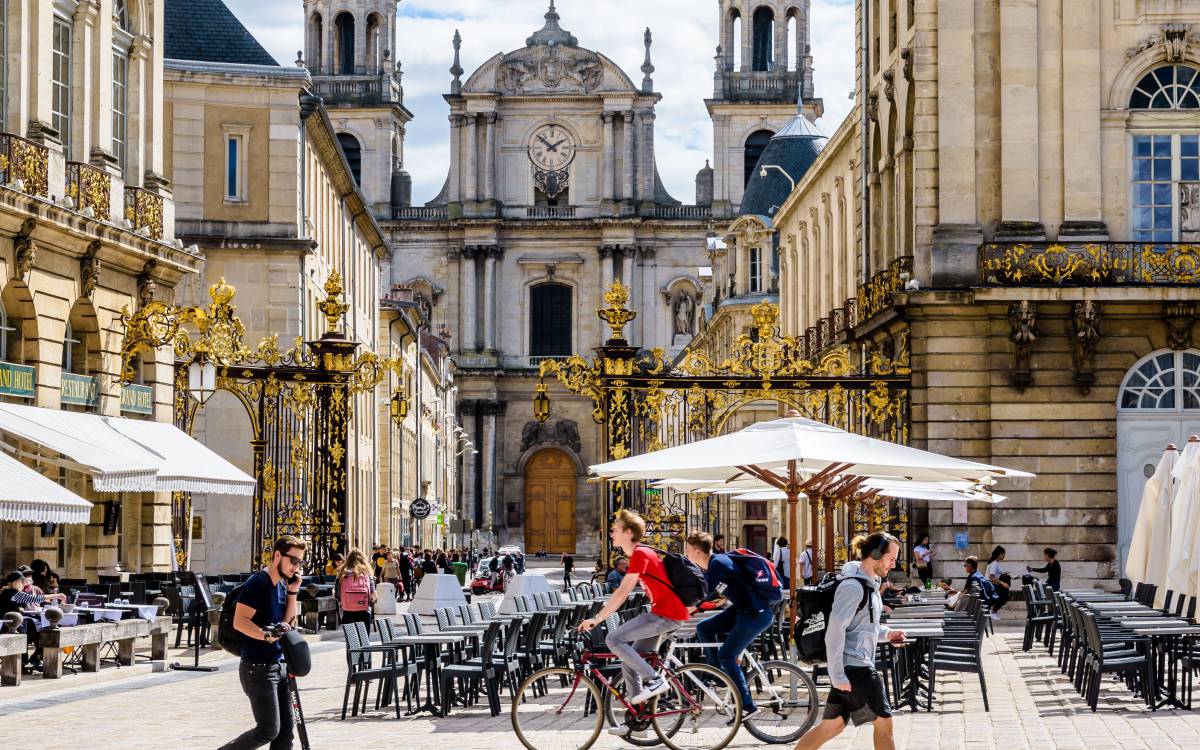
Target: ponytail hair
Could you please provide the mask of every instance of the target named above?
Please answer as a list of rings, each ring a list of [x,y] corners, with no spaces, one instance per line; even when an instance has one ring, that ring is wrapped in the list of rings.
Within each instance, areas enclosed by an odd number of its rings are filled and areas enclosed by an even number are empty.
[[[884,532],[878,532],[868,535],[861,535],[854,537],[850,544],[850,548],[856,558],[860,560],[864,560],[870,557],[872,552],[877,551],[881,556],[887,552],[893,544],[898,544],[898,540],[891,534]]]

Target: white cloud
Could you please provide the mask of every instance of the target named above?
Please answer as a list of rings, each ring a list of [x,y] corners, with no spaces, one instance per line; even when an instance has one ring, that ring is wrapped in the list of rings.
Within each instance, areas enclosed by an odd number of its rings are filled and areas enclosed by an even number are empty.
[[[670,193],[687,203],[693,199],[695,174],[712,152],[712,128],[702,99],[712,95],[713,56],[718,39],[716,0],[557,0],[562,26],[577,37],[581,45],[609,56],[637,82],[641,81],[644,27],[652,28],[655,88],[664,96],[657,109],[656,146],[659,171]],[[407,134],[407,168],[414,179],[414,202],[422,203],[433,197],[443,185],[448,166],[448,108],[441,95],[449,90],[452,35],[457,28],[463,36],[462,57],[465,78],[493,54],[522,47],[527,36],[542,26],[547,0],[405,0],[400,4],[397,53],[404,70],[405,104],[415,115]],[[825,115],[818,124],[830,135],[851,108],[854,70],[854,0],[812,0],[810,28],[816,94],[824,99]],[[281,64],[290,65],[303,45],[303,6],[301,0],[226,0],[228,6]]]

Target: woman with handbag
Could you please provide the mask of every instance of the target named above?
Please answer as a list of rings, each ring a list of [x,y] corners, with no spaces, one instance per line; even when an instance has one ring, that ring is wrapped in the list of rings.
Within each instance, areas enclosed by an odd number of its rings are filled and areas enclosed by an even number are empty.
[[[1011,575],[1001,569],[1001,564],[1007,555],[1004,546],[996,546],[992,552],[986,570],[986,578],[994,585],[999,596],[997,602],[992,604],[992,619],[999,619],[998,611],[1010,600]]]
[[[353,548],[349,553],[335,583],[335,594],[341,610],[341,620],[342,624],[357,622],[370,623],[372,619],[371,605],[376,601],[375,585],[371,569],[361,551]]]

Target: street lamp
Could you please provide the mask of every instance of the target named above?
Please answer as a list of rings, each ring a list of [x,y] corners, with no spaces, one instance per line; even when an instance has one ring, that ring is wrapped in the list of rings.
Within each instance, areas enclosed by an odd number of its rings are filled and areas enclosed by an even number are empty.
[[[189,393],[203,406],[216,390],[216,366],[211,362],[193,360],[188,367],[188,383]]]
[[[536,387],[535,394],[533,400],[533,413],[536,420],[543,425],[548,419],[550,415],[550,400],[547,394],[547,389],[545,383],[539,383]]]
[[[407,389],[402,385],[396,389],[391,398],[390,409],[390,414],[394,423],[399,425],[407,418],[409,406]]]
[[[767,169],[773,169],[777,170],[787,178],[791,186],[792,191],[795,191],[796,182],[782,167],[772,164],[767,164],[760,168],[759,176],[764,179],[767,177]]]

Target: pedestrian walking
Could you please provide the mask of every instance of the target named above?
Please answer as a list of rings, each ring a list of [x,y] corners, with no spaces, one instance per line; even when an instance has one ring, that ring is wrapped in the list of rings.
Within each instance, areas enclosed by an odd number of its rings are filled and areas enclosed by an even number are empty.
[[[933,578],[933,561],[934,553],[930,544],[930,537],[928,533],[924,533],[919,536],[918,542],[913,551],[916,571],[921,580],[924,587],[928,588]]]
[[[790,552],[787,539],[781,536],[777,538],[775,546],[772,555],[772,561],[778,574],[782,580],[782,585],[785,590],[790,590],[790,577],[792,573],[790,564]]]
[[[341,622],[345,624],[359,622],[370,624],[372,620],[371,606],[377,599],[375,583],[365,557],[361,551],[353,548],[349,553],[335,584],[335,597],[341,611]]]
[[[569,589],[572,585],[571,577],[574,567],[574,563],[573,556],[569,553],[563,553],[560,559],[562,565],[564,574],[564,590]]]

